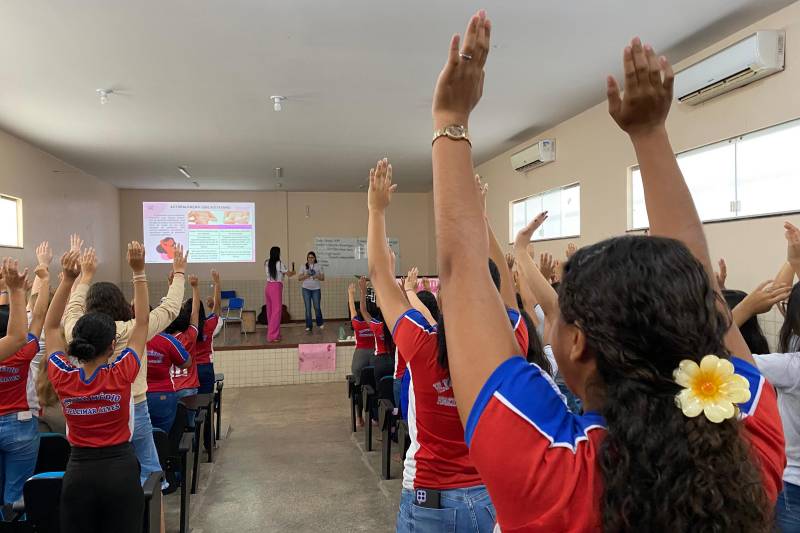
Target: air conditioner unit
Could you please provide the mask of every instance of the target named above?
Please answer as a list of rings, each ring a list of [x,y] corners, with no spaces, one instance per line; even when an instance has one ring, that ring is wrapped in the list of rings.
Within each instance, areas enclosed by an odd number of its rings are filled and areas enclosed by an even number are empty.
[[[680,102],[695,105],[714,97],[778,72],[784,69],[785,32],[778,30],[766,30],[758,32],[677,73],[675,81],[674,94]]]
[[[547,163],[555,161],[555,140],[550,139],[541,140],[517,153],[511,155],[511,162],[514,169],[519,172],[526,172],[532,169],[543,165]]]

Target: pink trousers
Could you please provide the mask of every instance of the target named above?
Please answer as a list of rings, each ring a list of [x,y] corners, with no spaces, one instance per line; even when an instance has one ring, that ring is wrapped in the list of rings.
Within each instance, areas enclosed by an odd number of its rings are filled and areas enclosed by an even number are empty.
[[[272,341],[280,339],[280,328],[282,313],[282,297],[283,283],[268,281],[265,287],[265,292],[266,308],[268,323],[268,340]]]

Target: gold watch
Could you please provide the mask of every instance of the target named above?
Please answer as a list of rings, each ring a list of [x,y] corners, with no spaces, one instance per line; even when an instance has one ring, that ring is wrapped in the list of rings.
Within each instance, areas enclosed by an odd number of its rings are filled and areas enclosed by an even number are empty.
[[[472,146],[469,134],[465,126],[456,124],[452,124],[436,130],[433,135],[432,144],[440,137],[446,137],[452,140],[460,141],[464,140]]]

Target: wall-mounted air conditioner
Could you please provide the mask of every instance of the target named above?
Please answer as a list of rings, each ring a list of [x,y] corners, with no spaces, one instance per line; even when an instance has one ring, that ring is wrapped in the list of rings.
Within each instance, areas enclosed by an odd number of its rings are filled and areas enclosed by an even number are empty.
[[[784,69],[785,32],[778,30],[764,30],[754,34],[677,73],[675,81],[674,92],[675,96],[680,102],[695,105],[714,97],[778,72]]]
[[[547,139],[538,141],[533,145],[522,150],[512,155],[511,160],[512,167],[519,172],[526,172],[532,169],[543,165],[547,163],[555,161],[555,140],[551,139]]]

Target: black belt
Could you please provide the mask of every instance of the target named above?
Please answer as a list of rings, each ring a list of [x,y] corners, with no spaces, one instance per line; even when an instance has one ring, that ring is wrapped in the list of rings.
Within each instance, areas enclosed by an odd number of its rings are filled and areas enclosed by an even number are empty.
[[[415,488],[414,491],[414,504],[420,507],[426,508],[437,509],[441,509],[441,491],[433,489]]]

